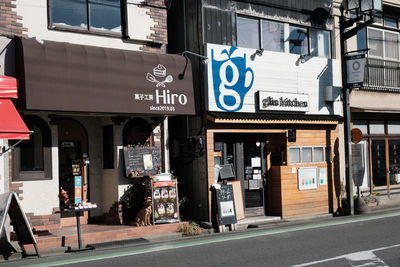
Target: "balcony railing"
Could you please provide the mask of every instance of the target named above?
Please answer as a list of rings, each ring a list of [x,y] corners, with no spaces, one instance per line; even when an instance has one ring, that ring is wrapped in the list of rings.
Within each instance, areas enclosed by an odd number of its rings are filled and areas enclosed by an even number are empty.
[[[375,90],[386,91],[396,91],[400,92],[400,62],[384,60],[371,58],[367,58],[365,77],[363,89]]]

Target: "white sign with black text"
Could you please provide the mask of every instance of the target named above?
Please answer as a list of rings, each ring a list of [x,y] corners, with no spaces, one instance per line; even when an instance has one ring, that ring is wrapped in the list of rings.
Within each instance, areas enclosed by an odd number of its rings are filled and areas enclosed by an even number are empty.
[[[346,57],[347,80],[347,86],[350,88],[355,88],[362,87],[364,80],[364,74],[366,61],[365,54],[360,54],[362,55],[358,55],[350,56]]]
[[[279,93],[262,91],[259,91],[259,110],[264,111],[264,110],[287,111],[301,112],[305,112],[309,111],[309,101],[308,94]]]

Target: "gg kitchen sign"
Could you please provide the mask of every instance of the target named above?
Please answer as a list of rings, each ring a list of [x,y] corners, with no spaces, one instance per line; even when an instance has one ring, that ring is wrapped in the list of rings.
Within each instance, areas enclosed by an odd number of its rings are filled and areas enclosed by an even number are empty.
[[[208,111],[239,112],[255,113],[262,111],[275,111],[306,112],[319,113],[318,107],[320,84],[332,84],[332,77],[319,77],[321,72],[329,64],[326,58],[316,58],[311,60],[314,62],[307,62],[308,66],[294,66],[298,55],[266,51],[261,55],[255,55],[255,49],[240,48],[213,44],[207,44],[207,56],[211,61],[207,66],[208,102]],[[307,71],[307,75],[303,75],[303,71]]]

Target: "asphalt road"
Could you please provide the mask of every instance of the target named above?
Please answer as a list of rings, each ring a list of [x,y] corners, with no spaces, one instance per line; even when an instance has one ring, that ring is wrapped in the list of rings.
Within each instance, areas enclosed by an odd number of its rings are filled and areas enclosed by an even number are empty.
[[[118,266],[223,266],[382,266],[400,266],[400,211],[372,215],[335,218],[320,222],[309,221],[308,223],[269,226],[233,233],[213,235],[164,243],[146,244],[129,247],[108,249],[54,257],[9,262],[7,265],[22,266],[34,265],[39,266]]]

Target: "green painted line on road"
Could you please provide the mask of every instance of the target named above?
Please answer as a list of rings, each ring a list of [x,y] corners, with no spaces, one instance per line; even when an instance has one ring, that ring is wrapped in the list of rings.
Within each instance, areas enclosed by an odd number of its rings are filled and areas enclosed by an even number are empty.
[[[397,211],[383,214],[369,215],[361,217],[352,217],[345,219],[320,223],[313,223],[304,225],[284,227],[284,228],[264,230],[245,233],[241,233],[233,235],[229,235],[218,237],[213,237],[209,239],[203,240],[182,241],[179,243],[163,245],[148,248],[104,254],[100,255],[96,255],[77,258],[29,265],[24,266],[52,266],[86,262],[126,256],[155,252],[172,249],[203,245],[214,243],[230,241],[249,238],[271,235],[277,234],[311,229],[316,228],[327,227],[372,220],[381,219],[391,217],[400,216],[400,211]]]

